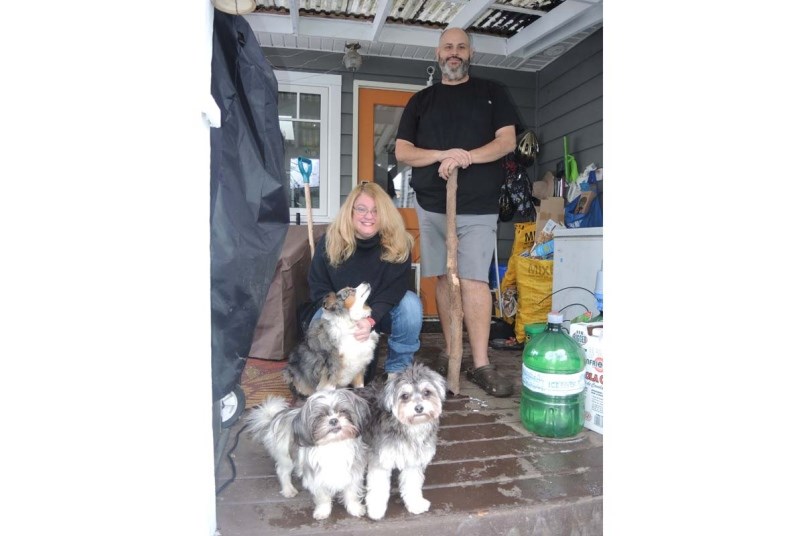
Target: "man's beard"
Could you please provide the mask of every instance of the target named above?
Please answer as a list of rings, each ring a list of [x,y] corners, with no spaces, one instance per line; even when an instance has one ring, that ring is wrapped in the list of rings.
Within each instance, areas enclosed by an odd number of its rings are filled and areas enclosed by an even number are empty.
[[[469,60],[465,61],[461,59],[461,63],[455,68],[451,68],[447,63],[450,58],[449,57],[439,61],[439,66],[443,74],[448,80],[453,81],[462,79],[468,74],[469,66]]]

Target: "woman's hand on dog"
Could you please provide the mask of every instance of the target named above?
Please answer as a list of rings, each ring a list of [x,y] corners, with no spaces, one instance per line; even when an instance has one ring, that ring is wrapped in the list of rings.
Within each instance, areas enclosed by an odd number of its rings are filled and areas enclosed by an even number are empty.
[[[364,318],[357,321],[354,336],[357,341],[362,342],[366,341],[369,337],[372,329],[372,325],[368,320]]]

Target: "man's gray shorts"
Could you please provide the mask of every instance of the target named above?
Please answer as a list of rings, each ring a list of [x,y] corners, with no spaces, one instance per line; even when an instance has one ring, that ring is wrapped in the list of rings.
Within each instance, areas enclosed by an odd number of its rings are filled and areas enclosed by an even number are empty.
[[[488,282],[491,262],[497,238],[497,214],[482,215],[458,214],[456,218],[456,224],[458,240],[458,274],[460,278]],[[442,214],[425,211],[416,201],[415,206],[419,223],[420,234],[421,276],[426,277],[446,274],[447,249],[446,244],[446,214]]]

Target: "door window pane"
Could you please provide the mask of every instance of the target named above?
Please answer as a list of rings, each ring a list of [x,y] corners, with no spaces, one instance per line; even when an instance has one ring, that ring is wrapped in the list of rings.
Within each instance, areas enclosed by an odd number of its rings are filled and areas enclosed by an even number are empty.
[[[414,193],[409,183],[412,175],[412,168],[406,164],[397,162],[395,155],[396,134],[401,116],[404,108],[399,106],[375,105],[374,110],[374,160],[375,164],[374,175],[374,181],[385,189],[394,202],[395,206],[402,208],[408,208],[413,207]]]

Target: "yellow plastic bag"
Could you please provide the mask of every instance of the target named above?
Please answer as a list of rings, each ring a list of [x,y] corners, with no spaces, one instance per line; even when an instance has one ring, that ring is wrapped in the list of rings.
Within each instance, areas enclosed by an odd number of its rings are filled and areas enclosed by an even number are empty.
[[[552,306],[553,268],[553,260],[543,260],[536,258],[518,256],[516,261],[517,267],[516,284],[518,297],[517,302],[517,313],[515,319],[515,334],[518,342],[525,342],[525,337],[524,329],[527,324],[536,323],[543,323],[547,321],[547,316]]]
[[[500,283],[500,291],[502,296],[506,296],[506,290],[510,290],[508,294],[515,294],[517,286],[517,280],[516,276],[518,259],[520,258],[520,253],[530,250],[535,240],[536,222],[523,222],[514,224],[514,240],[505,275]],[[514,324],[514,318],[517,308],[511,309],[504,307],[502,313],[503,320],[510,324]]]

